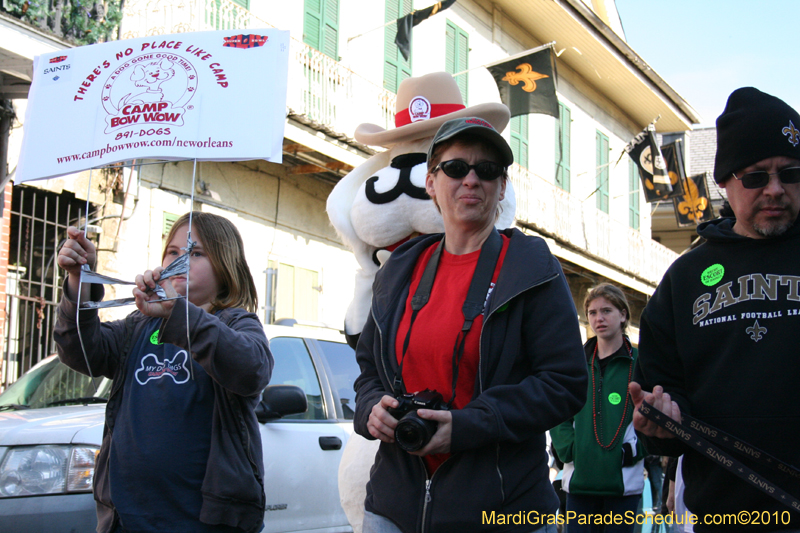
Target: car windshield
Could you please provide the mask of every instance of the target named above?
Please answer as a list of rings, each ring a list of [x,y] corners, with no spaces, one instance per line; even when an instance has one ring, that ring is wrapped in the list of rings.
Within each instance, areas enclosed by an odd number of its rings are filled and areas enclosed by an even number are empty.
[[[59,361],[58,357],[52,356],[35,366],[0,395],[0,410],[49,407],[56,405],[66,405],[92,403],[101,403],[108,399],[111,388],[111,380],[101,377],[94,378],[94,385],[92,379],[69,368]]]

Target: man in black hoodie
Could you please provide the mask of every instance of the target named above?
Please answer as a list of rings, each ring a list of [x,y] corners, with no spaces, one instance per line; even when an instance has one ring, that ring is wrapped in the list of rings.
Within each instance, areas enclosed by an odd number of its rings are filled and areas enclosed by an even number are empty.
[[[800,115],[783,101],[750,87],[734,90],[717,122],[717,148],[714,179],[726,192],[734,217],[725,217],[700,225],[698,232],[707,242],[679,258],[669,269],[641,316],[639,358],[630,392],[638,408],[644,400],[678,421],[685,413],[724,432],[791,465],[800,465],[800,388],[798,382],[800,363],[796,346],[800,320],[800,186]],[[649,453],[676,456],[685,453],[682,473],[686,484],[685,503],[698,520],[693,529],[699,533],[722,531],[757,531],[800,530],[800,514],[735,475],[635,411],[634,426],[643,435]],[[800,478],[736,455],[740,461],[795,497],[800,496]],[[750,520],[758,512],[759,520]]]

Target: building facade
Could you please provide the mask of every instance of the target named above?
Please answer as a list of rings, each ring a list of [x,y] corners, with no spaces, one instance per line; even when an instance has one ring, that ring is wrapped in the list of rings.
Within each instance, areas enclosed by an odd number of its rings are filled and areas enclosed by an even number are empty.
[[[15,322],[6,324],[3,384],[53,350],[47,322],[59,296],[60,276],[54,260],[65,225],[84,222],[88,196],[89,222],[101,251],[98,271],[125,280],[160,263],[163,239],[175,219],[192,208],[214,212],[232,219],[242,232],[265,323],[284,317],[341,328],[353,292],[356,261],[332,229],[325,212],[325,201],[337,181],[376,152],[351,138],[357,125],[367,122],[393,128],[397,87],[404,78],[445,70],[456,76],[466,106],[500,100],[495,82],[483,66],[551,42],[557,55],[559,118],[534,114],[514,118],[505,132],[518,161],[510,171],[517,198],[516,225],[526,232],[543,236],[564,267],[583,323],[582,300],[587,288],[604,280],[622,286],[633,305],[633,326],[638,325],[638,314],[676,254],[651,239],[652,218],[640,188],[635,166],[622,148],[657,115],[662,131],[687,131],[698,121],[693,110],[626,44],[613,1],[461,0],[413,28],[410,58],[405,60],[394,43],[396,18],[429,5],[430,0],[305,0],[296,2],[229,0],[128,0],[119,31],[121,39],[190,31],[274,27],[291,31],[291,48],[283,165],[264,162],[201,162],[196,166],[194,206],[190,205],[193,163],[138,161],[100,170],[62,178],[15,187],[9,213],[9,251],[16,278],[6,291],[33,301],[32,309],[14,311]],[[19,127],[10,136],[9,167],[19,149]],[[22,123],[25,100],[16,100],[18,122]],[[108,317],[122,316],[129,308],[105,312]]]

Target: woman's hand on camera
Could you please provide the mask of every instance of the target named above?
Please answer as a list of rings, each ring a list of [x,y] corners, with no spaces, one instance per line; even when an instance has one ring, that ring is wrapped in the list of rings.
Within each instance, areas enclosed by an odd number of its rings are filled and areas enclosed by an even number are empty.
[[[176,300],[171,300],[161,301],[161,298],[153,291],[158,284],[164,289],[168,298],[174,298],[179,296],[169,279],[164,280],[159,283],[162,267],[157,267],[153,270],[149,270],[135,277],[136,286],[132,291],[136,305],[140,312],[150,317],[169,318]]]
[[[421,409],[416,412],[420,418],[435,421],[439,424],[436,432],[426,446],[419,450],[414,452],[408,452],[414,455],[422,456],[441,453],[450,453],[452,430],[452,413],[447,410],[439,410]]]
[[[384,395],[379,402],[373,406],[367,424],[368,431],[374,437],[386,443],[395,443],[394,433],[398,422],[387,410],[389,408],[395,408],[399,406],[398,401],[393,397],[389,395]]]

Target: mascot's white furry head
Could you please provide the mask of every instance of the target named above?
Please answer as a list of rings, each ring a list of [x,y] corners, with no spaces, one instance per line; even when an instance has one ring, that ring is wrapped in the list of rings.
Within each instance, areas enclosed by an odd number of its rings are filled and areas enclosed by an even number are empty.
[[[353,251],[360,267],[357,273],[354,298],[348,309],[345,320],[345,333],[353,346],[368,316],[375,274],[396,247],[418,234],[444,232],[442,219],[425,189],[427,151],[435,134],[441,125],[451,119],[472,116],[480,117],[502,132],[510,120],[509,110],[504,104],[486,103],[466,108],[456,82],[449,73],[439,72],[404,80],[399,86],[396,102],[395,129],[388,130],[372,124],[360,124],[355,131],[355,139],[364,144],[383,147],[388,149],[372,157],[344,177],[334,188],[327,201],[327,212],[333,225],[343,240]],[[513,189],[509,182],[496,226],[503,229],[513,224],[516,205]]]

